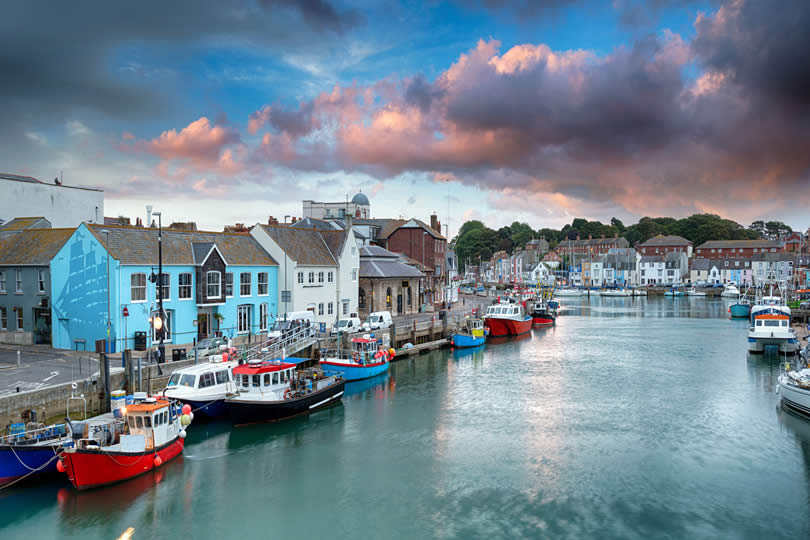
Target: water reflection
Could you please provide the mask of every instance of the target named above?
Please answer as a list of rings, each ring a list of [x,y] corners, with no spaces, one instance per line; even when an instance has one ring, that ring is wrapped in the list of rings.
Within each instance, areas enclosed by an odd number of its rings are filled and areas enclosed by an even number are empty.
[[[790,433],[794,438],[801,455],[803,459],[805,483],[807,487],[807,495],[805,505],[810,505],[810,422],[807,418],[799,416],[794,413],[787,410],[780,406],[776,410],[777,417],[780,428],[785,432]]]
[[[380,390],[388,384],[389,379],[391,379],[391,388],[396,387],[389,371],[367,379],[356,381],[346,383],[344,391],[344,399],[362,399],[366,397],[375,397],[380,398],[385,396],[385,392],[375,392],[368,394],[371,390]]]

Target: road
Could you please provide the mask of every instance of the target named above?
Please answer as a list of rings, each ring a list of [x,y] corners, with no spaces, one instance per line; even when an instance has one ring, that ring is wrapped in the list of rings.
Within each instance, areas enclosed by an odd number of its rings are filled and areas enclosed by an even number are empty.
[[[17,368],[17,350],[2,348],[0,352],[0,396],[13,393],[39,389],[44,387],[68,382],[86,377],[98,371],[98,361],[86,357],[82,358],[68,354],[62,354],[54,352],[39,352],[21,351],[21,365]]]

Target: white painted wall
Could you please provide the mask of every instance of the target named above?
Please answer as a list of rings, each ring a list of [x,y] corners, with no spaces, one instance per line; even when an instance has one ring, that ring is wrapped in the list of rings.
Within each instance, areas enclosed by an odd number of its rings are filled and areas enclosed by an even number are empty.
[[[338,255],[338,260],[339,266],[338,273],[339,279],[337,286],[335,298],[337,299],[340,310],[337,314],[340,317],[346,317],[353,313],[358,313],[359,292],[359,246],[353,233],[349,233],[346,241],[344,244],[342,253]],[[342,307],[343,300],[349,299],[348,311],[346,315],[343,314]]]
[[[23,182],[0,178],[0,218],[9,221],[16,217],[46,217],[54,228],[76,227],[83,222],[94,223],[103,223],[104,211],[104,195],[103,191],[48,184]]]

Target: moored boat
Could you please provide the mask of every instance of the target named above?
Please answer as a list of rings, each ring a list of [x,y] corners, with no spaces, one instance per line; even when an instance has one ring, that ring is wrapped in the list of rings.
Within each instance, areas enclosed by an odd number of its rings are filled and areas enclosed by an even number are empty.
[[[335,375],[326,376],[320,368],[311,368],[304,370],[295,370],[295,364],[277,361],[244,363],[234,369],[234,375],[239,384],[237,393],[227,396],[226,403],[229,415],[233,424],[239,426],[257,423],[274,422],[310,413],[314,411],[340,402],[344,392],[345,378]]]
[[[64,471],[73,485],[80,490],[103,486],[134,478],[164,464],[181,454],[184,446],[185,427],[193,418],[188,405],[183,405],[182,416],[180,408],[165,398],[148,397],[141,401],[128,405],[122,411],[122,418],[117,418],[112,412],[81,422],[69,422],[70,430],[73,434],[74,446],[65,448],[61,458],[59,469]]]
[[[535,326],[543,326],[554,325],[556,318],[556,316],[553,310],[548,306],[546,302],[540,301],[536,301],[532,306],[531,317],[532,315],[532,324]]]
[[[477,347],[485,343],[487,333],[482,319],[477,318],[471,318],[467,317],[462,323],[458,325],[451,337],[451,346],[462,348]]]
[[[210,361],[183,368],[173,372],[165,389],[160,393],[165,397],[173,399],[185,404],[189,404],[194,412],[201,420],[222,418],[227,415],[224,400],[228,394],[235,392],[236,388],[231,371],[238,365],[238,361],[223,361],[220,355],[210,356]]]
[[[488,307],[484,318],[485,324],[489,329],[489,337],[500,337],[525,334],[530,331],[532,326],[532,317],[524,313],[523,308],[520,304],[512,303],[506,304],[496,304]]]
[[[319,364],[325,374],[334,374],[342,376],[346,381],[351,381],[364,379],[378,375],[387,371],[394,356],[394,350],[387,348],[387,341],[373,338],[370,334],[366,334],[361,337],[351,339],[351,350],[341,351],[331,351],[322,350],[322,355]]]
[[[727,298],[737,298],[740,296],[740,292],[734,283],[729,282],[725,285],[723,290],[720,296]]]
[[[616,289],[606,289],[601,291],[600,295],[604,297],[628,297],[633,296],[633,291],[623,288],[618,288]]]
[[[565,288],[561,288],[563,289],[558,289],[553,292],[554,296],[559,297],[578,297],[583,295],[584,293],[581,289]]]
[[[773,294],[773,290],[771,286],[771,295],[762,297],[751,309],[751,324],[748,334],[748,351],[754,353],[762,353],[769,347],[777,348],[780,354],[795,354],[799,349],[799,343],[796,333],[790,326],[791,309],[784,304],[781,297]]]
[[[647,296],[647,291],[644,289],[639,288],[635,288],[632,292],[633,292],[633,296]]]
[[[778,384],[777,390],[781,397],[781,402],[782,406],[806,416],[810,417],[810,369],[804,361],[800,361],[799,365],[795,368],[789,363],[783,363],[780,367],[780,373],[777,379]]]
[[[664,293],[665,296],[674,297],[681,297],[685,295],[685,293],[684,292],[674,287]]]
[[[685,293],[687,296],[698,297],[703,297],[707,296],[707,293],[703,291],[699,291],[694,287],[690,287],[686,289]]]
[[[730,306],[728,310],[732,318],[749,318],[751,314],[752,307],[751,302],[747,296],[741,294],[738,299],[738,301]]]
[[[0,487],[18,482],[27,477],[57,473],[57,459],[63,445],[69,444],[72,440],[63,423],[46,426],[29,423],[29,425],[13,424],[11,434],[0,437]]]

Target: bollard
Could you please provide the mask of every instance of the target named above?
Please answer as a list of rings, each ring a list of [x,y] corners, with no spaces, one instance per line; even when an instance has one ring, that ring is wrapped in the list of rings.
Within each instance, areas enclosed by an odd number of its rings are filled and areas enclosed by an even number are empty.
[[[17,352],[17,367],[20,367],[21,365],[21,353],[19,349]]]

